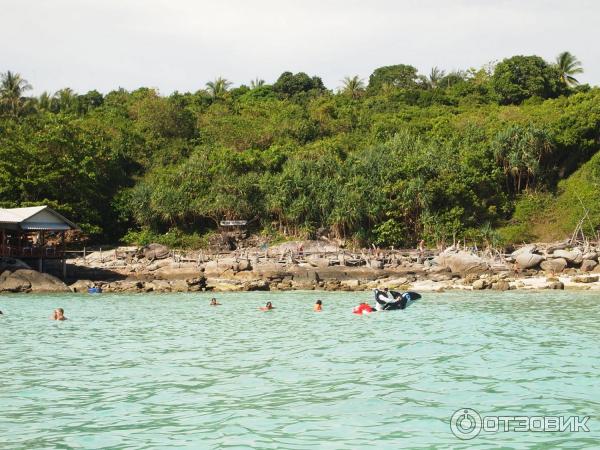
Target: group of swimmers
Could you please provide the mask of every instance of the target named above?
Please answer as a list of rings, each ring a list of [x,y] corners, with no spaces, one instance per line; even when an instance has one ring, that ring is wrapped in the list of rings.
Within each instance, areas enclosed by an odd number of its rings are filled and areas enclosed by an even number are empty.
[[[264,307],[259,307],[259,310],[264,311],[269,311],[275,309],[275,308],[272,304],[272,302],[268,301]],[[322,310],[322,301],[318,299],[314,305],[313,310],[316,312],[321,312]],[[218,302],[216,298],[212,298],[210,301],[209,306],[217,306],[222,304]]]
[[[55,320],[62,321],[67,320],[67,319],[64,314],[64,309],[62,308],[58,308],[56,309],[55,309],[50,317],[51,320]],[[0,315],[4,315],[2,311],[0,311]]]
[[[400,308],[401,296],[400,300],[395,300],[392,295],[391,299],[388,295],[392,294],[386,287],[383,291],[375,290],[376,303],[375,308],[376,310],[397,309],[396,306]],[[375,309],[366,301],[364,301],[354,308],[353,312],[357,314],[366,314],[371,312]],[[63,321],[67,319],[64,314],[64,308],[56,308],[50,318],[53,320]],[[313,306],[313,312],[321,312],[323,308],[322,300],[318,299]],[[259,307],[259,310],[264,311],[269,311],[275,309],[275,308],[269,300],[263,307]],[[221,305],[214,296],[210,301],[209,306],[217,306]],[[0,315],[3,315],[2,311],[0,311]],[[406,302],[404,301],[404,306]]]

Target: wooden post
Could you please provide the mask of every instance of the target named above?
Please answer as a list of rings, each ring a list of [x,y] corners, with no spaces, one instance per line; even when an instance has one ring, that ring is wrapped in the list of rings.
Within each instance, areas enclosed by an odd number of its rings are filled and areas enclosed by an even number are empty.
[[[39,263],[39,272],[43,274],[44,268],[44,255],[45,251],[44,247],[45,243],[45,235],[43,229],[40,233],[40,249],[41,251]]]
[[[66,279],[67,270],[66,259],[65,236],[65,232],[63,230],[61,233],[61,242],[62,262],[62,278],[64,282]]]

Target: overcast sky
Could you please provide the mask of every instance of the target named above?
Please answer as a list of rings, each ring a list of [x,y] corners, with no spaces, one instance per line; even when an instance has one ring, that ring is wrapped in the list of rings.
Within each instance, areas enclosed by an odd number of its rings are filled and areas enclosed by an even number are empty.
[[[69,87],[81,93],[95,88],[105,93],[120,86],[130,90],[143,86],[158,88],[163,94],[197,90],[214,77],[223,76],[239,85],[257,77],[273,82],[283,71],[302,71],[321,76],[328,88],[337,88],[344,76],[357,74],[366,79],[376,67],[401,63],[412,64],[426,74],[433,65],[448,70],[475,67],[516,54],[537,54],[552,61],[560,51],[569,50],[582,61],[586,73],[578,77],[581,82],[600,85],[600,1],[588,0],[332,0],[0,0],[0,73],[9,70],[21,73],[34,87],[34,94]]]

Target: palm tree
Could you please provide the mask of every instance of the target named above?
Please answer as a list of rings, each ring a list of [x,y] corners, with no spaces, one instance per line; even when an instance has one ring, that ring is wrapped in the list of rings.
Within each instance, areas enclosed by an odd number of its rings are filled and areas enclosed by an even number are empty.
[[[41,111],[50,111],[52,107],[52,96],[46,91],[45,91],[38,97],[37,102],[37,109]]]
[[[342,81],[343,85],[342,86],[341,92],[346,95],[350,96],[351,98],[356,99],[363,95],[365,91],[365,85],[363,80],[356,75],[352,77],[345,77]]]
[[[222,77],[218,77],[213,81],[206,83],[207,89],[212,98],[216,98],[221,97],[225,94],[232,83],[226,79]]]
[[[578,80],[573,77],[573,75],[583,73],[583,68],[581,67],[581,63],[574,55],[567,51],[564,51],[557,56],[556,61],[556,67],[559,71],[559,75],[560,79],[566,86],[570,87],[579,84]]]
[[[54,101],[57,103],[59,111],[68,112],[73,112],[76,103],[77,95],[72,89],[67,87],[60,90],[55,93],[53,97]]]
[[[6,107],[13,115],[17,116],[23,103],[23,95],[25,91],[32,89],[31,85],[17,73],[13,73],[8,71],[0,76],[0,103]]]
[[[250,88],[253,89],[264,86],[266,80],[260,79],[258,77],[250,81]]]
[[[438,87],[440,82],[445,76],[445,71],[440,69],[436,66],[431,69],[431,71],[429,75],[426,79],[426,83],[427,85],[430,89],[434,89]]]

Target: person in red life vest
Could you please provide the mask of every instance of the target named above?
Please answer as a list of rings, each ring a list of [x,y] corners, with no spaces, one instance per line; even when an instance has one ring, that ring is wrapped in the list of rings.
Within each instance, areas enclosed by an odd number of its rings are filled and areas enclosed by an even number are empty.
[[[367,314],[373,312],[373,310],[371,306],[366,302],[368,301],[363,301],[362,303],[354,308],[353,313],[358,314]]]

